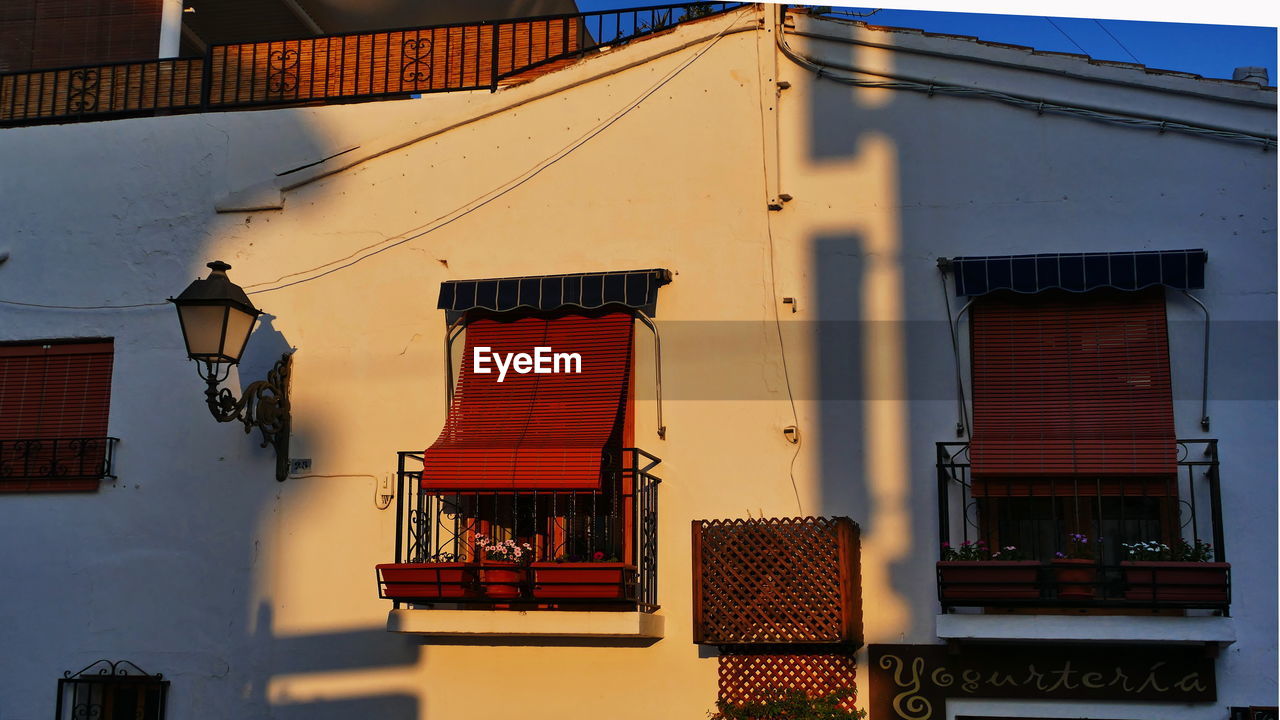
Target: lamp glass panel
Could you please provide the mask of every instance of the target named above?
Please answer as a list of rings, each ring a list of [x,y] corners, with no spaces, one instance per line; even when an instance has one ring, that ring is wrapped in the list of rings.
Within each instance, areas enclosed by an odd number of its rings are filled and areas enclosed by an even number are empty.
[[[238,362],[246,345],[256,319],[256,315],[244,312],[233,306],[228,309],[226,336],[223,353],[231,358],[233,362]]]
[[[211,305],[186,305],[178,308],[187,344],[188,355],[194,358],[215,360],[223,355],[223,324],[228,310],[225,306]]]

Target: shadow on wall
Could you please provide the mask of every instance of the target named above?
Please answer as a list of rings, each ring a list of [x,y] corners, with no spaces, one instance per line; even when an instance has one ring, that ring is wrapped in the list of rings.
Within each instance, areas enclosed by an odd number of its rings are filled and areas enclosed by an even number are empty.
[[[908,322],[912,295],[917,294],[907,264],[919,260],[905,246],[906,228],[899,183],[906,175],[896,122],[898,97],[886,91],[857,89],[815,78],[805,126],[795,136],[809,136],[808,147],[793,149],[803,172],[849,200],[807,227],[809,256],[802,261],[815,280],[817,322],[814,343],[820,438],[817,454],[822,515],[850,515],[860,524],[863,550],[862,582],[867,624],[892,637],[927,635],[926,614],[909,599],[932,596],[912,566],[921,549],[916,540],[929,525],[928,487],[914,487],[911,459],[918,444],[912,433],[909,398],[915,324]],[[843,64],[858,65],[857,52],[851,48]],[[793,63],[786,72],[810,73]]]
[[[211,585],[200,621],[228,618],[207,641],[220,656],[234,660],[223,677],[174,676],[170,703],[198,716],[324,720],[364,718],[383,720],[417,720],[426,715],[421,694],[390,687],[396,671],[412,670],[422,661],[422,648],[411,637],[390,633],[381,624],[355,630],[368,619],[346,623],[330,613],[332,631],[280,632],[286,604],[278,597],[283,569],[293,560],[284,549],[292,528],[326,521],[307,500],[318,488],[304,479],[290,479],[284,486],[273,479],[274,448],[261,448],[258,430],[246,436],[235,422],[218,428],[206,412],[193,426],[212,435],[228,461],[239,459],[238,468],[253,468],[252,474],[236,474],[215,464],[203,471],[216,487],[200,490],[205,507],[217,509],[208,526],[189,535],[198,543],[203,536],[216,539],[202,554],[222,572],[206,580]],[[228,122],[232,185],[329,154],[322,116],[302,113],[272,113],[274,124],[263,113],[246,126]],[[208,260],[229,259],[237,265],[230,274],[241,285],[276,271],[298,270],[289,246],[266,250],[257,235],[259,227],[270,238],[272,213],[235,213],[215,216],[205,207],[211,228],[191,236],[207,238],[193,246],[191,264],[198,267]],[[238,399],[249,384],[264,379],[282,356],[298,350],[279,327],[277,315],[263,313],[228,386]],[[305,448],[333,429],[323,416],[308,423],[294,422],[290,445]],[[259,307],[288,306],[279,293],[256,294],[250,286],[250,300]],[[325,203],[289,208],[293,215],[324,211]],[[371,573],[348,579],[374,591]],[[313,548],[315,553],[331,552],[335,546],[329,542]],[[278,141],[284,149],[257,146]],[[332,543],[346,542],[335,534]]]
[[[267,709],[268,716],[282,720],[349,720],[356,718],[387,720],[418,720],[420,699],[415,695],[388,693],[327,698],[296,698],[278,695],[268,698],[268,685],[272,677],[317,673],[335,673],[345,671],[362,671],[416,666],[422,650],[414,638],[389,632],[383,628],[277,637],[272,626],[273,616],[271,608],[264,603],[259,605],[251,641],[253,645],[264,650],[270,658],[270,671],[250,681],[247,704]]]

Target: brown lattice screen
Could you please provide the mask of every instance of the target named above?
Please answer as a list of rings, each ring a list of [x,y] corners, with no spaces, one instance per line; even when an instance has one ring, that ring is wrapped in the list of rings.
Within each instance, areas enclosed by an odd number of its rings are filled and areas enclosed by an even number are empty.
[[[787,647],[764,650],[758,648],[744,649],[723,649],[719,659],[719,700],[737,705],[766,700],[771,695],[792,690],[803,692],[811,697],[824,697],[838,692],[842,697],[840,708],[852,712],[855,704],[856,664],[850,650],[834,653],[829,650],[803,650]]]
[[[808,518],[693,521],[694,595],[694,642],[702,644],[821,644],[844,643],[858,645],[862,643],[858,526],[849,518]]]

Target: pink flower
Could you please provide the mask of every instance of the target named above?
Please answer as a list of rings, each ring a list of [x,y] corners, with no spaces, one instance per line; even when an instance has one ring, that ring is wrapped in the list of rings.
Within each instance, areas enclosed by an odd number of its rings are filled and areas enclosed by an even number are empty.
[[[601,551],[596,551],[593,555],[593,560],[597,561],[601,561],[605,559],[605,554]]]

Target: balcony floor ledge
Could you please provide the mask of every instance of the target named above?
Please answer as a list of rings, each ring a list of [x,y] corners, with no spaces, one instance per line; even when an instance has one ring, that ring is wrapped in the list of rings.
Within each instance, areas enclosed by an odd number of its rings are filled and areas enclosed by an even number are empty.
[[[650,613],[637,612],[577,611],[536,610],[532,611],[498,610],[394,609],[389,612],[387,629],[392,632],[434,636],[459,637],[552,637],[575,638],[626,638],[659,639],[664,637],[664,617]]]
[[[1041,642],[1104,641],[1187,644],[1230,644],[1237,640],[1233,618],[1207,616],[1183,617],[1033,615],[1019,616],[952,613],[938,615],[936,619],[937,636],[941,639],[955,641],[1026,641]]]

